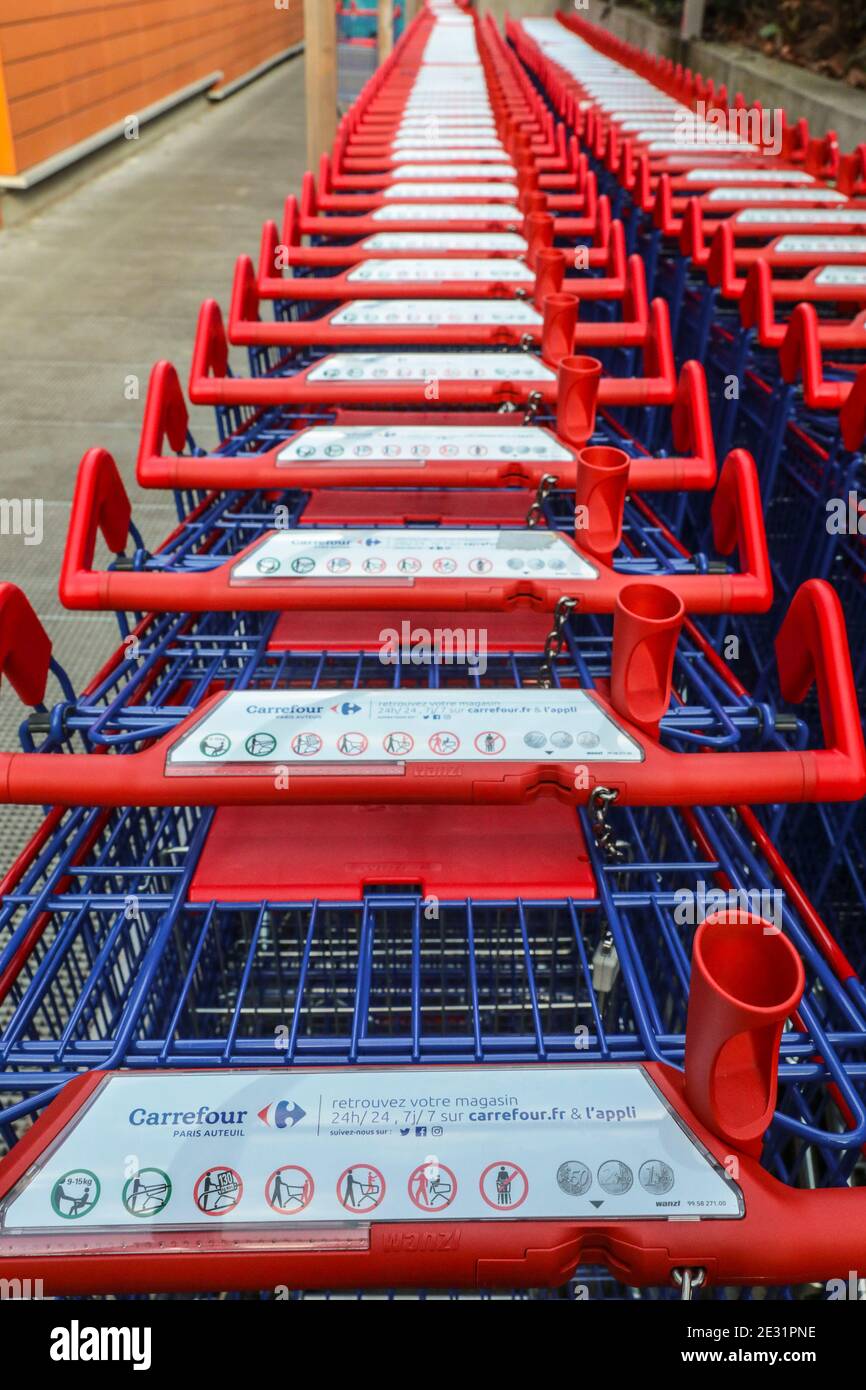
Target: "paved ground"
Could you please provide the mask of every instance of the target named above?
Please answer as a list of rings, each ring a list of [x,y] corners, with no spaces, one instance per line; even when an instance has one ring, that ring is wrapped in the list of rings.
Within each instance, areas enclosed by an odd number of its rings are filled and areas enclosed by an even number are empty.
[[[78,685],[89,677],[115,644],[116,624],[111,616],[65,614],[55,593],[77,463],[88,446],[102,445],[114,454],[134,501],[134,514],[147,543],[156,544],[173,525],[172,499],[140,491],[134,483],[134,466],[144,394],[151,364],[163,356],[174,362],[186,381],[198,308],[203,298],[216,297],[226,310],[235,256],[244,251],[256,257],[262,220],[279,214],[285,193],[297,187],[305,166],[303,58],[283,65],[225,102],[192,106],[189,117],[164,133],[145,131],[134,154],[50,206],[33,219],[0,231],[0,498],[44,498],[44,538],[41,545],[25,545],[21,537],[0,536],[0,577],[21,584],[54,638],[56,654]],[[22,709],[7,682],[0,688],[0,748],[15,747]],[[0,868],[35,816],[0,809]],[[193,414],[193,430],[206,445],[215,441],[212,412],[201,410]],[[132,374],[140,379],[141,399],[125,399],[125,382]]]

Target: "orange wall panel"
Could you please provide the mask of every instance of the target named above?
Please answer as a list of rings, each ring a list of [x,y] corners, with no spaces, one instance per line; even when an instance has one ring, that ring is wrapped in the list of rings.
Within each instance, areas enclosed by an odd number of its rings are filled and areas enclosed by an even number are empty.
[[[222,71],[224,84],[233,81],[271,56],[303,40],[303,0],[289,0],[288,8],[278,8],[274,0],[43,0],[36,16],[31,0],[3,0],[0,9],[0,174],[16,174],[141,110],[214,71]]]

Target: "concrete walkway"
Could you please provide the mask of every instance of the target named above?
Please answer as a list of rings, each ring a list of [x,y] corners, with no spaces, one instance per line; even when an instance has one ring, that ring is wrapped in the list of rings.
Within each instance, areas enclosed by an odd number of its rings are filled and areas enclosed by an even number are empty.
[[[40,545],[26,545],[22,537],[0,536],[0,578],[21,584],[55,641],[56,654],[78,685],[85,683],[118,642],[113,616],[64,614],[55,591],[77,466],[85,449],[98,444],[113,452],[134,502],[134,515],[148,545],[159,543],[176,518],[171,498],[138,490],[133,471],[150,366],[161,357],[173,361],[186,383],[198,308],[204,298],[215,297],[226,311],[235,257],[242,252],[257,256],[261,223],[269,216],[279,219],[284,196],[298,187],[305,165],[303,57],[286,63],[223,103],[196,103],[165,131],[144,129],[136,151],[29,219],[0,232],[0,498],[44,498],[44,539]],[[6,681],[0,691],[0,748],[16,747],[22,708]],[[4,867],[30,816],[0,810],[0,865]],[[194,411],[193,429],[205,446],[216,441],[212,410]],[[127,378],[138,377],[141,399],[126,399]]]

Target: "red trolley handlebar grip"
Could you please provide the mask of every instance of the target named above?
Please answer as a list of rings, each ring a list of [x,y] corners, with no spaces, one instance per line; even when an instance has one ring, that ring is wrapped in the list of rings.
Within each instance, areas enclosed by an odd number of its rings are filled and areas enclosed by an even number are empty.
[[[836,591],[827,581],[812,579],[805,582],[795,594],[776,638],[776,654],[782,698],[794,703],[801,703],[814,683],[816,689],[826,752],[813,758],[814,783],[808,788],[810,799],[833,799],[835,789],[855,781],[866,792],[866,753],[843,611]]]
[[[188,414],[182,388],[173,365],[160,361],[152,370],[145,407],[136,474],[140,486],[152,488],[211,487],[239,489],[275,486],[308,488],[358,485],[358,470],[338,463],[308,467],[297,461],[287,468],[276,463],[275,449],[261,455],[226,456],[216,455],[192,456],[182,454],[188,430]],[[631,460],[629,485],[638,490],[707,490],[716,483],[717,467],[705,374],[699,363],[690,360],[683,365],[671,410],[672,441],[680,456],[664,457],[638,455]],[[406,477],[411,486],[459,486],[486,487],[521,476],[523,466],[512,462],[502,469],[476,461],[458,472],[450,465],[427,464],[420,479],[416,467]],[[364,470],[370,486],[395,486],[395,467],[390,463],[385,470]],[[537,487],[543,468],[526,463],[525,485]],[[166,436],[174,454],[163,454]],[[619,426],[613,426],[625,439],[630,436]],[[862,384],[866,388],[866,368]]]
[[[32,706],[39,705],[44,698],[52,651],[52,643],[29,601],[21,589],[10,583],[0,583],[0,677],[7,676],[22,702]]]
[[[579,780],[575,763],[451,763],[449,777],[431,777],[428,763],[383,764],[368,772],[354,767],[350,775],[331,764],[287,770],[276,778],[271,767],[228,767],[216,773],[165,767],[168,750],[191,732],[224,696],[216,693],[171,732],[141,752],[98,757],[88,754],[0,753],[0,802],[17,804],[162,805],[318,804],[367,802],[402,804],[512,804],[545,791],[573,804],[585,804],[597,784],[614,789],[622,805],[733,805],[741,803],[746,787],[750,803],[857,800],[866,793],[866,759],[838,598],[824,581],[809,581],[799,603],[795,600],[779,641],[779,657],[785,698],[802,698],[816,678],[826,747],[801,751],[678,753],[666,748],[597,690],[590,697],[621,724],[642,749],[642,761],[627,766],[620,762],[582,765]],[[799,627],[806,630],[807,655],[795,650]],[[841,673],[839,690],[829,688],[830,672]]]
[[[711,514],[714,544],[720,554],[729,556],[736,548],[739,559],[739,573],[719,577],[720,584],[726,595],[722,601],[731,611],[766,611],[773,599],[773,583],[757,469],[752,455],[744,449],[736,449],[726,457],[711,506]]]
[[[74,497],[68,544],[61,570],[60,597],[67,608],[173,612],[296,610],[355,608],[364,610],[388,608],[396,601],[410,601],[417,608],[501,610],[525,601],[552,613],[563,593],[563,580],[416,578],[395,577],[373,581],[328,579],[273,579],[267,584],[236,579],[235,568],[261,544],[267,533],[210,571],[93,570],[95,535],[100,527],[116,553],[125,546],[130,511],[128,499],[114,461],[104,450],[91,450],[83,458]],[[678,593],[691,612],[764,611],[772,601],[772,588],[755,467],[750,455],[740,449],[727,459],[713,507],[714,529],[721,554],[739,547],[741,574],[661,574],[645,576],[646,586]],[[621,536],[623,507],[632,463],[623,451],[602,446],[581,451],[577,465],[575,504],[575,545],[596,561],[596,578],[569,585],[586,612],[611,612],[630,577],[615,570],[610,563]],[[172,367],[160,363],[158,384],[180,431],[182,402]],[[156,406],[148,408],[145,435],[157,444],[165,424]],[[171,459],[165,461],[170,482],[176,481]]]
[[[172,364],[164,360],[155,364],[151,372],[144,412],[137,464],[137,478],[144,485],[166,487],[175,486],[175,469],[183,460],[164,457],[165,438],[176,455],[181,453],[187,440],[189,417],[179,377]]]
[[[856,374],[849,393],[840,410],[839,421],[843,442],[846,448],[852,452],[862,450],[866,444],[866,367],[861,367]]]
[[[131,517],[131,504],[113,457],[104,449],[92,448],[84,455],[78,472],[59,584],[61,600],[80,607],[100,607],[101,577],[93,568],[97,534],[101,532],[109,548],[116,554],[122,552],[126,545]]]

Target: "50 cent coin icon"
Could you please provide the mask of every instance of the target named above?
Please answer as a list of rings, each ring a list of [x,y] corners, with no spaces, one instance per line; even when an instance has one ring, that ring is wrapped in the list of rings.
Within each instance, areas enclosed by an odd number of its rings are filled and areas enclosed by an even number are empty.
[[[557,1170],[557,1184],[566,1195],[576,1197],[584,1195],[590,1188],[593,1180],[590,1168],[580,1160],[569,1160],[562,1163]]]

